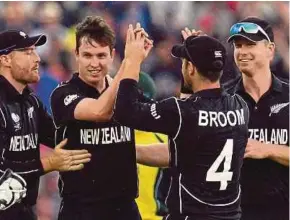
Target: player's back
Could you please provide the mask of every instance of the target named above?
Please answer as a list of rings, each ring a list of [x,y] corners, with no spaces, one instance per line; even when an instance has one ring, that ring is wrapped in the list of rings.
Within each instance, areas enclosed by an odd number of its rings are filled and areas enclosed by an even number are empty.
[[[173,178],[172,185],[167,204],[171,210],[175,213],[193,217],[195,220],[204,219],[239,219],[241,214],[240,209],[240,189],[239,185],[240,169],[242,165],[244,153],[247,141],[248,108],[245,102],[237,95],[232,96],[219,89],[212,89],[200,91],[187,99],[178,101],[181,121],[179,131],[170,144],[171,156],[171,165],[173,168]]]

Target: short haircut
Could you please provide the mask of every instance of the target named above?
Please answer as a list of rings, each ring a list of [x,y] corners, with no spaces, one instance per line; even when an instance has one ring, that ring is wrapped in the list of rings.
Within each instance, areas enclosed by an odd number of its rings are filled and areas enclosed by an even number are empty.
[[[223,71],[223,70],[216,71],[206,70],[198,69],[200,68],[196,67],[198,71],[199,74],[205,78],[211,81],[211,82],[215,82],[217,81],[221,78]],[[222,62],[223,61],[215,61],[216,63],[216,65],[223,65]]]
[[[98,16],[87,16],[83,21],[77,24],[76,29],[76,50],[77,54],[79,52],[79,48],[81,44],[81,40],[86,37],[88,41],[91,45],[92,44],[92,40],[102,45],[103,46],[109,46],[111,53],[115,45],[115,34],[113,30],[106,22],[102,17]]]

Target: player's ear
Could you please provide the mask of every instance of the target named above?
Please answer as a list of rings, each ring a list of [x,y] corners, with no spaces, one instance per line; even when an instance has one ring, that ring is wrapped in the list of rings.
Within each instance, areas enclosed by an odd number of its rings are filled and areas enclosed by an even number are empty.
[[[5,67],[10,66],[11,58],[9,55],[4,55],[0,56],[1,67],[2,66],[7,66]]]
[[[115,57],[115,52],[116,54],[115,49],[114,47],[111,52],[111,57],[113,61]]]
[[[79,52],[76,48],[74,51],[75,53],[75,58],[78,63],[79,56]]]
[[[275,53],[275,44],[273,43],[268,43],[267,45],[268,49],[268,53],[271,61],[272,60],[273,60]]]
[[[188,72],[190,77],[191,76],[192,77],[195,73],[196,72],[196,68],[191,62],[187,62],[189,63],[188,68]]]

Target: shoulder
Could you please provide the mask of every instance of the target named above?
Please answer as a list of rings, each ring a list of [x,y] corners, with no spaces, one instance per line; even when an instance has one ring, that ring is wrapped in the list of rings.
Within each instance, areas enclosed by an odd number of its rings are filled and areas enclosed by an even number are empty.
[[[65,92],[67,91],[71,91],[76,90],[76,88],[70,80],[68,81],[64,81],[59,84],[58,85],[52,92],[52,94]]]
[[[228,93],[230,94],[234,94],[236,92],[236,88],[240,82],[241,82],[242,78],[243,77],[239,76],[235,78],[226,82],[221,85],[224,90]]]
[[[5,90],[5,89],[0,87],[0,100],[1,102],[5,102],[7,98],[7,94]]]
[[[69,80],[70,81],[66,81],[62,82],[52,91],[50,99],[52,101],[56,99],[63,98],[67,96],[71,97],[75,97],[79,96],[79,89]]]
[[[289,83],[286,81],[282,79],[277,77],[278,76],[273,76],[273,80],[275,80],[272,82],[273,86],[273,90],[272,90],[276,100],[287,102],[289,103]],[[277,91],[279,92],[276,92]]]
[[[281,83],[282,87],[282,92],[286,94],[288,94],[289,97],[289,81],[282,79],[277,77],[276,79]]]

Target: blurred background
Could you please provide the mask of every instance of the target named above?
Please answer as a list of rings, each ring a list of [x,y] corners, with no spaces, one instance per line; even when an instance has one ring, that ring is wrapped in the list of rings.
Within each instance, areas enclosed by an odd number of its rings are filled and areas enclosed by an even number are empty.
[[[0,2],[0,31],[7,29],[18,29],[22,30],[30,35],[42,33],[48,35],[48,42],[43,46],[37,49],[42,60],[41,69],[41,81],[33,87],[50,112],[49,101],[50,94],[60,81],[67,80],[76,69],[74,54],[75,42],[74,29],[76,24],[88,15],[100,15],[112,26],[116,33],[116,57],[110,73],[113,77],[123,57],[125,35],[129,23],[140,22],[154,41],[154,48],[149,56],[142,66],[142,70],[150,75],[156,84],[157,92],[157,99],[165,98],[177,94],[180,90],[181,71],[180,70],[181,64],[180,60],[171,57],[170,53],[172,45],[181,42],[180,30],[186,27],[203,30],[207,34],[220,39],[228,49],[228,61],[222,78],[223,82],[236,78],[239,74],[233,60],[233,47],[226,42],[231,25],[247,16],[256,16],[266,19],[272,26],[275,34],[276,54],[271,66],[272,72],[282,79],[289,80],[289,2],[235,2],[231,1],[223,2],[114,2],[69,2]],[[58,212],[59,202],[57,183],[58,178],[57,173],[50,173],[42,178],[38,202],[36,209],[40,220],[55,220]],[[49,152],[46,148],[42,148],[42,155]]]

